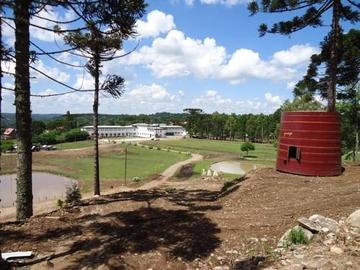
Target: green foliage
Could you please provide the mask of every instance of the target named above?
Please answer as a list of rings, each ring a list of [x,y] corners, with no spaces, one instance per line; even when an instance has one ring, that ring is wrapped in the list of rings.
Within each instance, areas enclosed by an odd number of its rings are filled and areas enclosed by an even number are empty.
[[[59,131],[53,130],[55,131],[51,131],[45,132],[37,136],[34,136],[33,139],[33,143],[50,144],[54,144],[59,143],[64,141],[64,139],[60,131]]]
[[[77,184],[75,183],[72,185],[67,187],[66,190],[66,196],[65,203],[68,205],[72,206],[79,205],[81,201],[81,195],[80,190]]]
[[[287,35],[300,30],[308,26],[316,28],[315,27],[323,26],[322,15],[334,6],[334,0],[313,0],[307,1],[293,0],[289,1],[269,0],[258,1],[254,0],[248,4],[248,9],[251,15],[254,15],[260,12],[269,13],[293,12],[297,14],[294,17],[288,20],[275,23],[270,27],[264,23],[259,26],[259,33],[261,37],[267,33],[278,33]],[[349,5],[350,1],[340,0],[339,16],[343,20],[348,21],[351,23],[355,23],[360,20],[359,12],[354,3]],[[355,6],[355,10],[353,10],[351,6]]]
[[[337,81],[338,89],[337,98],[340,100],[347,99],[349,94],[347,90],[355,85],[359,81],[360,65],[360,30],[352,29],[345,34],[341,33],[339,35],[339,41],[337,44]],[[322,69],[329,66],[331,58],[331,44],[330,37],[327,37],[321,44],[321,52],[318,54],[314,54],[311,58],[311,63],[309,64],[307,72],[303,79],[297,83],[294,89],[294,94],[297,96],[302,96],[305,94],[313,94],[317,93],[326,98],[327,94],[329,75],[327,69],[324,76],[319,74],[322,73]],[[346,87],[343,89],[340,87]]]
[[[87,140],[89,137],[88,133],[80,130],[81,129],[73,129],[66,132],[62,132],[57,130],[49,131],[43,133],[33,138],[33,143],[50,144],[56,144],[65,142],[69,142]]]
[[[137,183],[138,181],[139,183],[142,179],[140,177],[136,176],[132,178],[132,181]]]
[[[241,144],[241,149],[240,147],[241,151],[242,151],[247,153],[246,156],[248,156],[248,153],[250,151],[254,151],[255,149],[255,145],[253,143],[246,141],[248,142],[245,142]]]
[[[89,139],[89,137],[88,133],[79,129],[75,128],[70,130],[63,135],[64,137],[64,141],[67,142],[80,141]]]
[[[313,96],[308,94],[306,94],[299,97],[295,97],[293,101],[286,100],[284,104],[281,107],[282,111],[325,111],[325,107],[319,102],[315,100]]]
[[[42,133],[46,130],[46,124],[42,121],[33,120],[32,123],[32,135],[34,136],[38,135]]]
[[[221,191],[221,192],[225,192],[226,191],[233,186],[234,186],[234,182],[230,181],[228,181],[224,183],[222,188]]]
[[[13,149],[13,147],[15,143],[13,140],[2,140],[0,144],[1,146],[1,151],[7,151]]]
[[[295,245],[301,244],[300,245],[304,244],[308,244],[309,243],[309,239],[306,236],[304,230],[300,228],[301,229],[292,229],[289,233],[286,239],[288,247],[289,246],[294,244]]]
[[[165,192],[169,193],[173,193],[176,192],[176,188],[168,187],[166,189],[165,187]]]
[[[57,208],[58,206],[61,210],[64,206],[64,201],[60,199],[58,199],[57,202]]]

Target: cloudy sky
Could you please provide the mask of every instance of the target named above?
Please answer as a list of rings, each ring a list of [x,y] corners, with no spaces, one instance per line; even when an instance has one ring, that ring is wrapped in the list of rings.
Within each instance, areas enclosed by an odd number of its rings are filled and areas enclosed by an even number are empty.
[[[104,75],[115,74],[123,76],[126,80],[126,91],[122,98],[115,100],[101,95],[100,112],[112,114],[126,113],[131,114],[163,112],[181,112],[185,108],[193,107],[201,108],[207,112],[246,113],[270,113],[280,106],[285,99],[292,98],[292,88],[305,72],[310,56],[318,51],[319,43],[330,27],[306,29],[291,36],[271,35],[259,37],[257,30],[260,23],[270,23],[290,17],[284,14],[278,15],[261,14],[250,17],[246,7],[247,0],[154,0],[149,2],[146,15],[137,22],[137,36],[125,42],[124,47],[119,55],[127,52],[139,44],[136,50],[128,56],[105,63],[102,70]],[[32,97],[32,113],[65,113],[68,109],[73,113],[87,113],[92,111],[92,93],[78,93],[58,97],[44,98]],[[39,70],[43,71],[59,80],[76,88],[88,89],[93,87],[93,81],[82,68],[65,67],[44,56],[33,65]],[[58,50],[63,47],[61,38],[43,30],[31,28],[31,38],[34,43],[47,50]],[[33,95],[68,91],[61,86],[50,81],[42,75],[33,71],[31,88]],[[56,19],[70,19],[75,16],[70,12],[49,9],[40,15]],[[13,94],[5,90],[3,102],[3,112],[14,112]],[[83,65],[85,61],[63,52],[56,58],[78,65]],[[14,39],[13,29],[4,26],[5,41],[11,45]],[[32,23],[50,27],[53,25],[35,18]],[[5,86],[13,88],[13,80],[6,75]],[[6,70],[13,71],[14,64],[9,63],[2,65]]]

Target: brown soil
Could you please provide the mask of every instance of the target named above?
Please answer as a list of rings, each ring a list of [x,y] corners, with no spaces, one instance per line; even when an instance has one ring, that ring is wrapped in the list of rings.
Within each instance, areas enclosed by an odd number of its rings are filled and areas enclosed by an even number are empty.
[[[313,214],[320,214],[337,220],[348,215],[360,206],[360,166],[347,167],[343,175],[336,177],[305,177],[280,173],[270,169],[262,169],[249,175],[234,192],[224,197],[216,199],[223,182],[218,180],[195,180],[172,183],[167,181],[166,186],[175,186],[176,190],[164,189],[140,190],[107,195],[97,199],[85,200],[80,207],[54,212],[48,215],[35,217],[23,224],[0,224],[0,250],[4,251],[33,250],[36,255],[33,259],[24,261],[22,267],[33,269],[172,269],[213,269],[217,266],[228,267],[235,269],[260,269],[265,265],[271,264],[271,249],[276,246],[277,241],[284,232],[296,224],[296,219],[303,216],[307,217]],[[261,265],[257,266],[262,259],[267,256]]]

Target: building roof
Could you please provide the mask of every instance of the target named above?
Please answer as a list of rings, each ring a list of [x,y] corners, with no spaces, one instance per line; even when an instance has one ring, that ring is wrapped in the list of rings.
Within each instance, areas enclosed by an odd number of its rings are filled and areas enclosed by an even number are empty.
[[[14,128],[13,128],[8,128],[4,131],[3,135],[8,135],[6,136],[11,135],[16,131]]]

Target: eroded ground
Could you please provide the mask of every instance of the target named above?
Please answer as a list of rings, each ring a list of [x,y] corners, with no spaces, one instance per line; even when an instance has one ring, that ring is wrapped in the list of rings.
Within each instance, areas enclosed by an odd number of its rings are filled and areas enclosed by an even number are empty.
[[[286,230],[296,224],[297,218],[317,213],[337,220],[348,215],[360,206],[360,166],[346,167],[344,174],[338,177],[305,177],[280,173],[270,169],[262,169],[252,173],[241,183],[238,189],[226,196],[217,198],[223,182],[215,180],[195,180],[172,183],[167,182],[165,187],[154,190],[145,190],[119,193],[102,197],[96,200],[92,199],[84,201],[82,206],[66,210],[57,211],[45,216],[34,217],[24,224],[1,224],[0,229],[0,251],[32,250],[37,255],[17,267],[36,269],[186,269],[226,269],[230,267],[237,269],[260,269],[264,266],[272,264],[272,249],[276,247],[277,241]],[[267,257],[264,263],[257,265],[262,256]]]

